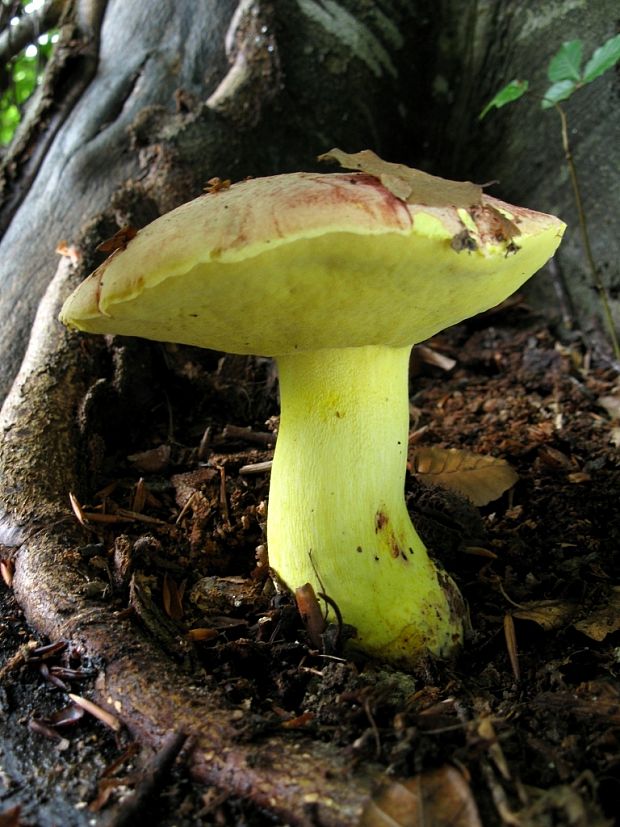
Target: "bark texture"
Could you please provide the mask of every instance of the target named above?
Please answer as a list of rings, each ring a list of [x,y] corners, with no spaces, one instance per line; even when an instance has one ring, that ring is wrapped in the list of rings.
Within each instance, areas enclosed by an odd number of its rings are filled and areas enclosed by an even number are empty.
[[[120,223],[127,220],[122,198],[141,185],[143,202],[151,201],[143,222],[198,194],[211,176],[236,178],[316,167],[315,156],[337,144],[351,151],[368,146],[393,157],[414,157],[423,133],[406,129],[413,112],[420,109],[430,65],[425,55],[434,39],[429,16],[414,17],[406,0],[389,0],[380,6],[370,0],[322,3],[315,0],[227,0],[205,4],[166,2],[146,4],[109,0],[101,27],[96,74],[65,116],[64,127],[51,138],[35,176],[25,177],[11,169],[11,191],[4,200],[20,190],[20,200],[0,244],[0,325],[6,335],[0,371],[0,398],[5,397],[24,351],[36,307],[55,269],[57,242],[78,240],[81,228],[105,210]],[[52,90],[62,100],[62,85]]]

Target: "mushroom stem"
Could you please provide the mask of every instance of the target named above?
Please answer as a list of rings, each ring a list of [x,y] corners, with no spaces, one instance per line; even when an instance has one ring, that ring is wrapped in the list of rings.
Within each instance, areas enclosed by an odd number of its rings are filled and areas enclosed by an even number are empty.
[[[271,475],[268,523],[269,565],[291,590],[308,582],[337,603],[344,621],[357,629],[353,645],[367,653],[406,666],[428,651],[445,656],[462,640],[464,604],[452,580],[431,561],[410,520],[404,500],[409,418],[408,373],[410,347],[373,346],[356,348],[327,349],[278,357],[282,417]]]

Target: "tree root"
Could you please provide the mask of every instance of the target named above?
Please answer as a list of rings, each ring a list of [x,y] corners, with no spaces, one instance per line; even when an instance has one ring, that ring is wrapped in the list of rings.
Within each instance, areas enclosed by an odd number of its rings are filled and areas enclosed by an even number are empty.
[[[92,363],[101,357],[98,341],[85,350],[83,339],[65,332],[56,321],[58,303],[66,293],[71,268],[64,259],[41,305],[23,367],[0,415],[0,475],[3,481],[0,497],[0,543],[14,547],[15,572],[14,591],[31,625],[51,639],[69,638],[100,667],[94,700],[117,716],[139,742],[160,751],[171,733],[184,733],[192,739],[191,769],[196,778],[258,805],[293,825],[355,826],[380,771],[369,765],[353,770],[349,758],[332,745],[314,741],[300,733],[273,734],[257,742],[242,742],[233,710],[215,687],[194,685],[129,619],[117,616],[108,607],[85,596],[84,576],[75,565],[72,550],[83,544],[83,533],[70,514],[67,493],[83,489],[82,442],[77,413],[92,379]]]

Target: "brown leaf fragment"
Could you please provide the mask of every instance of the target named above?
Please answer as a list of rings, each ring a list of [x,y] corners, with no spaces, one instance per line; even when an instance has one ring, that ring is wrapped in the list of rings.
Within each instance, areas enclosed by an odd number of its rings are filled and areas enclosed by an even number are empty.
[[[143,477],[141,477],[136,484],[132,500],[131,509],[134,512],[139,513],[143,510],[146,503],[147,495],[147,488]]]
[[[59,640],[34,648],[32,652],[31,662],[35,662],[55,657],[67,649],[68,645],[67,641],[60,638]]]
[[[368,149],[351,155],[336,148],[318,157],[320,161],[335,161],[344,168],[358,170],[377,177],[386,189],[403,201],[435,207],[449,206],[466,208],[481,204],[482,194],[482,187],[470,182],[458,182],[445,179],[399,164],[385,161]]]
[[[194,642],[202,642],[212,640],[218,637],[219,633],[216,629],[203,627],[200,627],[189,630],[187,634],[188,639]]]
[[[172,450],[170,445],[165,444],[148,450],[130,455],[127,458],[134,466],[139,471],[145,473],[158,473],[164,471],[168,466],[170,462]]]
[[[515,470],[504,460],[455,448],[447,449],[435,446],[428,446],[415,449],[411,456],[411,470],[421,482],[440,485],[458,492],[467,497],[477,506],[483,506],[498,498],[507,490],[515,484],[519,477]]]
[[[316,649],[322,649],[322,641],[321,636],[325,630],[326,623],[319,603],[313,588],[309,582],[295,589],[295,598],[298,610],[307,632],[311,645]]]
[[[231,184],[231,179],[222,179],[216,176],[214,176],[208,180],[204,190],[207,194],[216,193],[230,188]]]
[[[112,253],[118,250],[124,250],[128,244],[137,234],[138,231],[135,227],[127,226],[120,229],[111,237],[100,243],[95,249],[99,252]]]
[[[488,559],[497,559],[498,555],[491,550],[483,547],[477,546],[467,546],[463,548],[463,553]]]
[[[384,787],[366,804],[357,827],[482,827],[482,823],[469,785],[461,773],[450,765],[437,769],[424,772],[409,779],[395,781]]]
[[[65,239],[61,239],[57,244],[55,250],[56,253],[63,257],[69,258],[72,264],[78,265],[82,259],[82,254],[76,246],[72,245]]]
[[[574,484],[580,484],[585,483],[591,481],[591,477],[589,473],[584,471],[578,471],[576,472],[570,473],[566,476],[568,481]]]
[[[562,628],[568,624],[575,613],[577,607],[574,602],[563,600],[542,600],[519,604],[520,608],[513,611],[512,616],[519,619],[532,621],[539,625],[546,631]]]
[[[306,712],[293,718],[288,719],[282,722],[279,726],[283,729],[303,729],[314,720],[315,716],[312,712]]]
[[[613,587],[609,595],[603,600],[601,605],[597,608],[585,618],[575,623],[573,627],[595,641],[600,642],[604,640],[608,634],[614,633],[620,629],[620,587]]]
[[[60,741],[64,737],[51,726],[43,720],[35,717],[33,717],[28,722],[28,729],[32,732],[52,740]]]
[[[72,726],[82,719],[85,713],[85,709],[75,704],[71,704],[61,709],[56,711],[43,719],[46,724],[55,727],[61,727]]]
[[[69,692],[69,698],[78,706],[82,708],[86,712],[95,717],[111,729],[118,732],[121,728],[121,723],[116,717],[93,702],[81,696]]]
[[[21,809],[20,805],[17,805],[0,813],[0,827],[20,827],[20,815]]]
[[[75,495],[71,492],[69,492],[69,499],[71,507],[75,516],[78,521],[82,526],[86,527],[88,523],[88,520],[79,501]]]
[[[516,681],[520,681],[520,671],[515,627],[513,618],[511,614],[505,614],[503,626],[507,649],[513,673]]]
[[[178,621],[182,619],[184,614],[182,602],[184,587],[184,583],[179,587],[175,581],[166,573],[164,575],[162,591],[162,598],[165,612],[171,618]]]
[[[178,506],[182,509],[186,509],[190,501],[193,496],[202,492],[206,485],[216,478],[219,475],[217,470],[212,467],[201,467],[195,470],[172,475],[171,480],[173,486],[175,490],[175,499]]]
[[[15,565],[13,560],[9,559],[0,559],[0,574],[4,582],[9,589],[12,588],[14,572],[15,572]]]

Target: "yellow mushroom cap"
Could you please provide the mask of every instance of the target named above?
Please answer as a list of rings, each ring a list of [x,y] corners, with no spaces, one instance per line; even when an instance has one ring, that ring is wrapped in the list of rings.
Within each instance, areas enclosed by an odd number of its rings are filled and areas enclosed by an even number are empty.
[[[508,205],[485,194],[472,207],[410,203],[394,194],[379,178],[364,172],[340,172],[331,174],[297,173],[250,180],[202,196],[166,214],[138,232],[123,249],[115,252],[65,301],[60,318],[68,326],[89,332],[121,334],[207,347],[230,352],[278,355],[307,350],[375,345],[404,346],[421,341],[448,326],[497,304],[517,289],[553,255],[566,226],[556,217]]]

